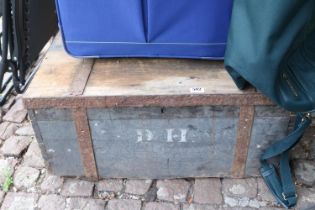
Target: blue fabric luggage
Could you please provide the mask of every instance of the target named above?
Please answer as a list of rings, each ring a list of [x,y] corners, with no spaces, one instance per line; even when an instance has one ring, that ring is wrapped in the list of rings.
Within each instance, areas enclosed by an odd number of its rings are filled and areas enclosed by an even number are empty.
[[[232,0],[168,0],[166,1],[154,0],[56,0],[60,26],[62,33],[65,47],[69,54],[78,57],[163,57],[186,58],[223,59],[224,55],[231,13]]]

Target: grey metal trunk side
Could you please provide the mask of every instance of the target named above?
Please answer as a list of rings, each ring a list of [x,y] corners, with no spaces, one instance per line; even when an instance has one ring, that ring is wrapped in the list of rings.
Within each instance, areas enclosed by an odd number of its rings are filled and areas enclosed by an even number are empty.
[[[183,107],[179,108],[171,107],[95,108],[87,108],[87,114],[98,174],[99,178],[117,177],[124,178],[148,178],[152,179],[190,177],[232,177],[233,162],[237,153],[236,149],[240,110],[235,106],[200,106],[196,107]],[[80,153],[73,116],[70,109],[37,109],[31,116],[33,123],[37,125],[39,130],[35,133],[40,133],[40,141],[47,161],[53,173],[64,176],[84,176],[84,167]],[[259,156],[264,148],[285,135],[288,127],[289,119],[288,113],[276,107],[270,106],[259,106],[255,108],[255,113],[246,163],[246,177],[258,176]]]

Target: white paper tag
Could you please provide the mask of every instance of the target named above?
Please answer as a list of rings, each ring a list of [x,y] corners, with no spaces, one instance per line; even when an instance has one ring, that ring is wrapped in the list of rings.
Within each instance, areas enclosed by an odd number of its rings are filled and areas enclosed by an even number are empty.
[[[192,93],[197,94],[206,92],[205,91],[205,89],[201,87],[193,87],[195,88],[190,88],[190,93]]]

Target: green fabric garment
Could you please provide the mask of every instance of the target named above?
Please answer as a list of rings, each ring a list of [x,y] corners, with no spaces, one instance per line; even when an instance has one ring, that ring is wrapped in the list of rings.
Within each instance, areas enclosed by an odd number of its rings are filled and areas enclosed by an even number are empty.
[[[233,78],[239,88],[244,89],[248,83],[252,85],[283,107],[291,111],[298,112],[303,112],[310,111],[315,109],[315,6],[315,0],[234,0],[232,19],[225,58],[225,64],[228,71]]]

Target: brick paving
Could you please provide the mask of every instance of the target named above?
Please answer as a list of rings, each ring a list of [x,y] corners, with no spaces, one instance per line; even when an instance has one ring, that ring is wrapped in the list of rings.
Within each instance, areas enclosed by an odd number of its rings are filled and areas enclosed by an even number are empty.
[[[245,179],[211,178],[182,179],[172,180],[140,180],[110,179],[93,182],[76,178],[64,178],[50,174],[43,159],[31,125],[27,118],[27,111],[22,107],[20,95],[10,99],[0,110],[0,183],[1,187],[0,194],[0,210],[24,210],[28,209],[41,210],[84,209],[107,210],[234,210],[252,210],[256,209],[271,210],[283,209],[276,203],[266,187],[262,179],[258,177]],[[303,142],[300,146],[295,149],[293,166],[294,165],[299,198],[299,202],[295,210],[308,210],[315,209],[315,155],[308,143]],[[13,183],[7,193],[1,190],[11,177]],[[309,132],[308,137],[315,140],[314,132]],[[308,153],[303,153],[303,147],[308,148]]]

